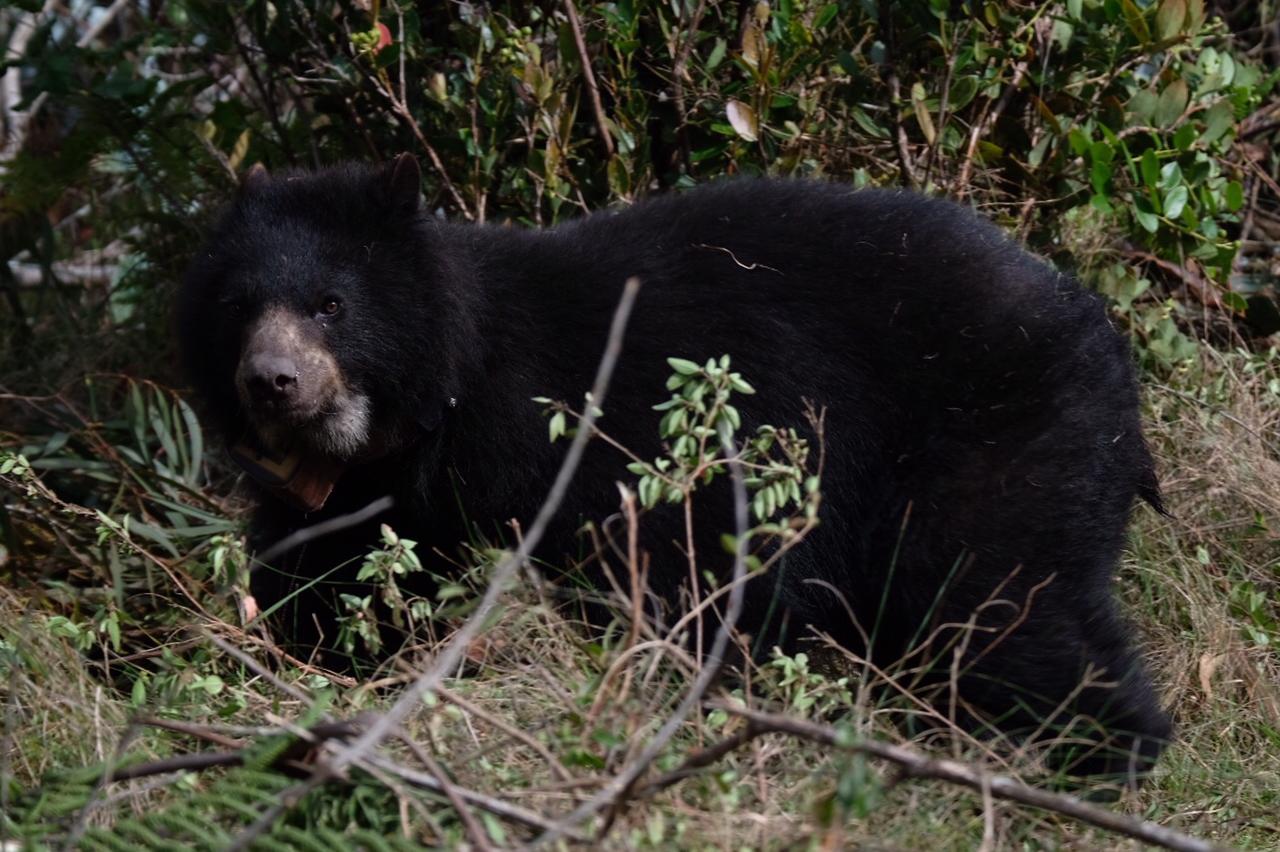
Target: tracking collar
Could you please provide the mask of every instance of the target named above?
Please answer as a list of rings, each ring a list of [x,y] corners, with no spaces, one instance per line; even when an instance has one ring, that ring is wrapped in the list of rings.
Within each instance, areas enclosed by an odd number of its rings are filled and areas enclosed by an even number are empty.
[[[296,446],[280,451],[268,449],[250,429],[229,450],[230,457],[259,485],[291,507],[307,513],[318,511],[323,508],[343,472],[353,464],[377,460],[390,454],[390,448],[376,449],[352,462],[344,462],[325,455],[305,452]],[[447,409],[455,409],[459,403],[456,397],[449,397],[446,403],[432,416],[419,421],[426,432],[436,431],[442,426]]]

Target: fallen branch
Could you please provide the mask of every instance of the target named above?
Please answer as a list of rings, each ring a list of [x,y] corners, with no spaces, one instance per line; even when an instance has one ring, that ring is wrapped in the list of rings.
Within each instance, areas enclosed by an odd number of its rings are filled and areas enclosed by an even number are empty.
[[[489,852],[492,848],[484,831],[476,820],[467,803],[440,764],[424,749],[406,735],[401,734],[400,739],[438,783],[441,791],[453,807],[460,819],[473,848],[481,852]],[[364,765],[373,766],[365,760]]]
[[[477,705],[458,694],[442,686],[438,686],[435,693],[446,702],[452,704],[465,713],[475,716],[504,732],[507,736],[527,746],[542,757],[559,780],[564,781],[572,780],[572,776],[555,755],[543,744],[528,733],[517,726],[507,722],[500,717],[487,712]]]
[[[1213,284],[1189,265],[1180,265],[1158,257],[1152,253],[1134,248],[1126,248],[1124,253],[1128,258],[1139,261],[1149,263],[1179,279],[1200,302],[1209,307],[1220,310],[1225,307]]]
[[[724,744],[731,743],[736,747],[765,733],[782,733],[828,746],[888,761],[898,767],[903,778],[922,778],[939,780],[969,788],[980,793],[1061,814],[1099,828],[1178,852],[1225,852],[1226,848],[1154,823],[1104,809],[1068,795],[1032,787],[1010,777],[991,773],[955,760],[929,757],[908,747],[870,740],[854,741],[835,727],[788,716],[754,710],[735,703],[712,701],[707,706],[744,718],[748,724],[747,730],[690,757],[681,768],[650,784],[645,790],[654,792],[680,779],[665,781],[687,767],[702,766],[730,750]],[[708,752],[714,757],[702,759]]]
[[[706,748],[698,750],[686,758],[679,767],[648,783],[636,792],[639,797],[650,797],[715,763],[728,754],[765,732],[753,721],[748,719],[745,725],[736,733]]]
[[[472,806],[480,808],[500,817],[535,829],[546,830],[551,827],[551,821],[535,812],[472,790],[454,785],[454,789],[462,799]],[[411,786],[436,792],[442,792],[437,779],[426,773],[404,767],[378,755],[370,755],[362,761],[400,779]],[[577,842],[585,842],[588,838],[577,832],[568,832],[565,836]]]
[[[469,805],[531,828],[545,830],[551,826],[550,820],[517,805],[454,784],[444,785],[442,777],[408,768],[382,757],[374,756],[359,763],[395,777],[413,787],[444,795],[450,792],[458,799]],[[111,783],[185,771],[197,771],[214,767],[232,767],[242,765],[250,747],[223,751],[192,753],[112,769],[105,782]],[[301,759],[314,752],[322,743],[349,739],[359,733],[362,721],[331,721],[321,722],[304,731],[295,731],[302,738],[272,764],[295,770],[310,769]],[[189,724],[177,725],[170,720],[138,719],[141,725],[159,727],[206,739],[219,735],[213,731]],[[586,840],[580,834],[572,833],[569,838],[578,841]]]

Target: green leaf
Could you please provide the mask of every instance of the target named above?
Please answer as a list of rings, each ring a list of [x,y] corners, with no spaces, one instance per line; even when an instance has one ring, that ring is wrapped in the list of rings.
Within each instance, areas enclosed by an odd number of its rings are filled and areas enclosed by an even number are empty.
[[[1041,138],[1031,150],[1028,155],[1027,159],[1028,165],[1034,169],[1041,165],[1048,150],[1049,145],[1053,142],[1055,137],[1051,134],[1045,134]]]
[[[874,138],[888,139],[890,134],[888,130],[876,124],[864,110],[855,107],[851,111],[851,115],[855,122],[863,131]]]
[[[911,95],[912,109],[926,141],[932,144],[936,138],[936,133],[931,114],[926,104],[926,92],[922,83],[918,82],[912,85]]]
[[[1156,14],[1155,25],[1156,36],[1161,41],[1166,41],[1174,39],[1180,35],[1186,22],[1187,14],[1187,5],[1186,0],[1162,0]]]
[[[706,61],[705,66],[708,71],[714,70],[723,60],[726,54],[727,46],[725,39],[721,38],[717,38],[714,46]]]
[[[1223,193],[1226,206],[1228,211],[1233,213],[1239,210],[1244,204],[1244,190],[1242,184],[1237,181],[1230,181],[1226,186]]]
[[[130,521],[130,528],[131,532],[157,544],[174,557],[178,557],[180,554],[171,537],[166,531],[152,524],[134,519]]]
[[[1181,117],[1188,103],[1189,93],[1187,83],[1180,78],[1167,85],[1159,97],[1153,119],[1158,127],[1170,127]]]
[[[1090,147],[1090,159],[1095,163],[1100,163],[1107,165],[1113,162],[1115,154],[1114,149],[1103,142],[1095,142]]]
[[[549,438],[551,442],[554,442],[560,437],[564,435],[566,428],[566,416],[564,411],[558,411],[550,418],[549,425]]]
[[[1246,313],[1249,307],[1249,303],[1242,295],[1233,291],[1224,291],[1220,294],[1223,302],[1228,308],[1240,314]]]
[[[1151,122],[1158,104],[1158,95],[1149,88],[1143,88],[1134,93],[1128,104],[1128,112],[1135,122],[1139,124],[1146,124]]]
[[[1074,34],[1074,26],[1068,21],[1062,18],[1058,18],[1053,21],[1051,32],[1051,40],[1056,43],[1059,50],[1067,50]]]
[[[948,111],[954,113],[960,111],[973,100],[980,88],[980,82],[976,76],[966,75],[957,79],[950,89],[948,97]]]
[[[1134,206],[1133,210],[1134,216],[1139,225],[1150,233],[1155,233],[1159,227],[1159,220],[1152,208],[1150,201],[1144,197],[1137,195],[1134,199]]]
[[[1206,18],[1204,0],[1188,0],[1187,9],[1187,19],[1186,24],[1187,30],[1190,35],[1195,35],[1204,25]]]
[[[184,478],[185,483],[194,487],[199,485],[203,466],[203,433],[197,416],[187,402],[179,398],[177,402],[178,409],[185,425],[188,438],[188,465]]]
[[[1082,156],[1089,151],[1090,145],[1090,139],[1083,131],[1078,128],[1072,128],[1068,135],[1068,140],[1074,154],[1078,156]]]
[[[1209,109],[1204,115],[1205,129],[1200,138],[1201,142],[1206,145],[1211,145],[1219,139],[1230,129],[1235,125],[1235,114],[1231,102],[1227,100],[1221,100]]]
[[[1163,204],[1165,216],[1170,219],[1177,218],[1182,212],[1188,200],[1188,190],[1185,184],[1180,184],[1171,189],[1164,195]]]
[[[687,376],[696,374],[700,371],[701,367],[696,363],[683,358],[667,358],[668,365],[679,374]]]
[[[1111,168],[1107,163],[1099,161],[1094,161],[1091,167],[1090,174],[1090,178],[1092,186],[1096,193],[1103,194],[1112,174]]]
[[[1175,132],[1174,139],[1174,146],[1180,150],[1185,151],[1189,149],[1196,140],[1198,136],[1198,132],[1193,123],[1185,123]]]

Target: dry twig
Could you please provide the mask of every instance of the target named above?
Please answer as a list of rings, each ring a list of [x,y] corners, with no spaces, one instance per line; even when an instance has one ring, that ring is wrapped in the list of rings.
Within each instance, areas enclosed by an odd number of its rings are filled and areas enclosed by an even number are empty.
[[[730,738],[739,744],[765,733],[783,733],[831,747],[844,749],[887,761],[898,767],[904,777],[936,779],[968,788],[983,794],[1058,813],[1099,828],[1178,852],[1224,852],[1225,848],[1161,825],[1104,809],[1069,795],[1038,789],[1004,775],[995,775],[955,760],[929,757],[908,747],[869,740],[853,741],[835,727],[788,716],[754,710],[735,703],[709,701],[709,706],[741,717],[748,722],[749,736],[740,734]],[[721,743],[706,751],[728,752]],[[685,764],[692,765],[699,755],[694,755]]]
[[[614,153],[614,144],[607,125],[607,121],[582,30],[580,20],[573,0],[564,0],[564,4],[582,66],[583,77],[588,89],[596,124],[600,133],[607,157],[611,159]]]

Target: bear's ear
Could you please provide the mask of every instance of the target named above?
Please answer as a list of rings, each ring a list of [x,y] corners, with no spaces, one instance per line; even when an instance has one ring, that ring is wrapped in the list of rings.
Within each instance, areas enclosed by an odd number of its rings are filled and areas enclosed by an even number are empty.
[[[253,165],[241,176],[239,184],[239,191],[241,195],[261,189],[270,179],[267,168],[259,161]]]
[[[407,152],[399,155],[387,171],[387,189],[388,199],[394,211],[398,213],[411,214],[417,212],[420,203],[421,183],[421,173],[419,163],[413,155]]]

